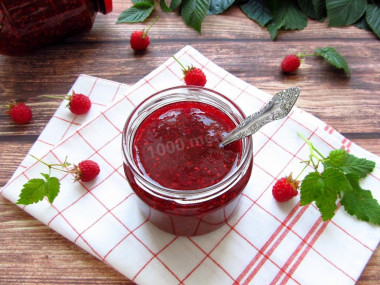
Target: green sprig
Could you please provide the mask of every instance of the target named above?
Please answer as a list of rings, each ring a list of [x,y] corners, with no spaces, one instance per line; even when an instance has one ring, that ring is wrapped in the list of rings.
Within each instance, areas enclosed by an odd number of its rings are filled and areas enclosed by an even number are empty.
[[[380,39],[380,10],[379,1],[367,0],[315,0],[311,1],[297,0],[245,0],[247,1],[236,0],[159,0],[159,5],[164,13],[168,13],[177,11],[182,17],[185,23],[196,30],[201,34],[201,25],[206,15],[212,15],[221,14],[228,10],[231,6],[238,6],[246,16],[257,23],[262,27],[266,27],[272,39],[275,40],[278,36],[280,31],[285,30],[302,30],[307,26],[308,18],[322,22],[327,18],[330,27],[338,27],[354,25],[360,28],[364,28],[372,32]],[[133,5],[121,13],[116,23],[130,23],[143,22],[151,15],[155,8],[155,0],[132,0]],[[167,2],[171,2],[169,6]]]
[[[347,153],[345,149],[332,150],[326,158],[321,154],[309,140],[305,138],[301,133],[297,134],[308,144],[310,152],[309,160],[303,162],[307,166],[312,165],[314,170],[306,175],[302,181],[300,190],[301,196],[300,201],[301,207],[314,202],[320,211],[323,221],[330,220],[335,214],[339,202],[349,214],[355,216],[360,220],[369,222],[373,224],[380,225],[380,205],[369,190],[362,189],[360,185],[360,180],[364,178],[375,169],[375,162],[363,158],[359,158],[351,154]]]
[[[47,197],[50,203],[52,203],[58,195],[60,190],[60,182],[58,178],[51,176],[51,170],[57,170],[69,173],[74,173],[73,170],[68,170],[64,169],[71,165],[67,160],[67,156],[64,162],[59,164],[49,164],[34,156],[35,155],[30,155],[35,159],[48,167],[48,173],[41,173],[43,178],[34,178],[29,180],[24,184],[16,204],[28,205],[42,201],[44,197]]]

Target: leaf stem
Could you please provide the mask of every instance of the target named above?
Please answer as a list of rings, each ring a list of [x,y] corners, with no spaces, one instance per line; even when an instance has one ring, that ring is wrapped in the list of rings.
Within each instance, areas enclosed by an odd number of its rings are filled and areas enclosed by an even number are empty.
[[[180,66],[184,69],[182,70],[186,70],[186,69],[180,61],[174,56],[172,56],[175,60],[176,62],[180,64]]]
[[[151,24],[146,30],[144,28],[143,32],[144,38],[146,36],[153,25],[157,22],[158,18],[158,17],[157,15],[155,19]]]
[[[70,95],[41,95],[38,97],[42,97],[56,99],[63,99],[68,100]]]
[[[60,171],[67,173],[73,173],[72,170],[68,170],[64,169],[62,169],[71,165],[71,164],[67,162],[67,155],[63,163],[59,164],[49,164],[45,162],[39,158],[31,154],[29,155],[33,157],[33,158],[45,165],[49,168],[49,177],[52,169]],[[62,168],[57,168],[60,167]]]
[[[304,167],[297,176],[294,180],[298,180],[298,179],[303,172],[309,165],[310,164],[309,161],[305,161],[305,163],[306,163]]]
[[[297,56],[300,58],[302,58],[310,56],[315,56],[315,53],[311,54],[302,53],[298,53]]]
[[[307,162],[309,165],[310,161],[312,163],[315,170],[317,170],[320,162],[326,159],[314,146],[308,139],[301,134],[302,133],[297,132],[298,135],[308,144],[310,152],[310,156],[309,154],[310,160],[308,161],[304,161]],[[316,163],[314,160],[315,158],[317,161]]]

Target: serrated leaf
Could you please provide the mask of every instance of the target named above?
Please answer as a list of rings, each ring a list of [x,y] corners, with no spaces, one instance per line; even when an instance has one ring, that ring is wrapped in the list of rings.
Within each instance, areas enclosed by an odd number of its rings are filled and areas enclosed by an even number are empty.
[[[376,164],[372,161],[368,160],[364,158],[358,158],[352,154],[348,154],[345,150],[341,149],[342,150],[337,150],[331,151],[329,155],[328,160],[323,163],[325,168],[334,167],[339,169],[347,174],[354,174],[361,178],[365,177],[374,170]]]
[[[270,11],[265,4],[263,0],[249,0],[248,2],[244,2],[240,7],[244,14],[251,19],[257,22],[260,26],[264,26],[272,19],[272,15]]]
[[[27,205],[31,204],[36,203],[42,200],[46,194],[46,187],[45,180],[43,179],[33,178],[35,179],[31,179],[23,185],[23,187],[19,196],[19,199],[16,204],[20,204]]]
[[[359,184],[359,180],[357,176],[350,174],[352,175],[346,175],[351,184],[354,191],[345,192],[341,200],[341,204],[348,213],[355,216],[360,220],[369,222],[380,226],[380,206],[376,199],[373,198],[371,191],[362,189]]]
[[[285,1],[279,1],[277,8],[275,10],[271,10],[272,14],[272,19],[267,26],[267,28],[271,36],[272,40],[276,39],[279,29],[290,30],[301,30],[307,26],[307,17],[298,7],[296,3],[290,0]]]
[[[328,160],[330,165],[334,167],[338,167],[343,166],[346,160],[347,152],[343,149],[337,149],[339,150],[334,150],[329,153]]]
[[[339,54],[334,48],[330,47],[326,47],[322,48],[318,48],[314,51],[316,56],[321,56],[334,66],[339,69],[343,69],[347,75],[350,75],[350,70],[347,62],[344,57]]]
[[[297,2],[300,8],[308,17],[321,21],[325,19],[326,15],[326,1],[324,0],[297,0]]]
[[[337,196],[340,192],[344,192],[352,190],[351,186],[344,173],[338,169],[334,168],[327,168],[329,169],[325,169],[321,175],[322,178],[326,189],[327,188],[328,188],[334,191],[335,191],[336,195],[334,196]]]
[[[372,4],[370,4],[367,6],[366,13],[366,20],[368,24],[372,30],[380,40],[380,7],[377,6]]]
[[[341,165],[342,172],[343,171],[348,174],[351,173],[356,175],[360,177],[360,178],[364,178],[365,177],[374,170],[376,164],[372,161],[362,158],[358,158],[355,156],[351,154],[347,154],[346,160],[344,165],[342,167]]]
[[[325,221],[329,220],[335,215],[335,211],[337,207],[336,203],[337,197],[335,190],[327,187],[325,187],[322,191],[322,195],[320,195],[316,201],[316,205],[319,209],[321,213],[322,220]]]
[[[211,0],[209,5],[207,14],[211,15],[215,15],[220,14],[224,12],[229,8],[231,7],[231,5],[236,1],[234,0]]]
[[[181,13],[182,17],[186,24],[198,31],[200,34],[201,32],[201,27],[203,20],[206,15],[208,8],[209,4],[209,0],[183,0],[182,3],[181,9]]]
[[[46,195],[50,203],[52,203],[59,193],[60,189],[60,183],[58,178],[54,177],[51,177],[47,178],[45,186],[46,188]]]
[[[324,183],[322,178],[319,174],[319,173],[315,171],[310,173],[306,175],[302,182],[301,186],[300,195],[301,193],[300,202],[301,206],[303,206],[311,203],[317,200],[318,198],[322,193],[322,191],[324,187]]]
[[[120,14],[116,23],[118,24],[123,23],[133,23],[142,22],[146,20],[150,15],[153,11],[155,6],[150,1],[143,1],[137,3],[133,6],[126,10],[125,10]]]
[[[301,186],[301,206],[307,205],[315,201],[317,206],[321,212],[321,216],[324,221],[331,219],[334,215],[337,207],[336,203],[338,196],[339,192],[345,192],[351,190],[351,186],[345,175],[340,170],[333,168],[329,168],[324,170],[323,174],[319,174],[317,171],[309,173],[303,180]]]
[[[170,4],[169,8],[173,11],[178,8],[181,3],[181,0],[172,0]]]
[[[329,21],[329,26],[339,27],[353,24],[360,19],[360,18],[365,12],[367,4],[367,0],[326,0],[326,4],[327,14]]]

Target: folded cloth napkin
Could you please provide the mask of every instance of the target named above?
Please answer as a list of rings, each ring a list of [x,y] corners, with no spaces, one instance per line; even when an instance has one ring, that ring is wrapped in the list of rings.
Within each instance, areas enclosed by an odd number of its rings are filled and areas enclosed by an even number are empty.
[[[95,181],[86,183],[73,183],[73,176],[69,174],[54,173],[61,181],[61,191],[52,205],[46,199],[39,203],[21,207],[26,211],[85,250],[139,284],[297,284],[354,284],[379,243],[380,237],[380,228],[357,220],[340,207],[332,221],[323,222],[315,205],[300,207],[298,198],[285,203],[278,203],[272,198],[271,189],[276,179],[292,172],[297,173],[304,166],[299,162],[308,157],[308,146],[298,137],[297,131],[309,138],[318,149],[327,154],[330,150],[344,147],[353,154],[373,160],[378,164],[373,173],[362,181],[363,188],[372,190],[373,196],[380,200],[380,159],[351,142],[323,122],[304,111],[295,107],[287,117],[267,125],[254,135],[254,163],[252,176],[244,192],[236,213],[228,224],[209,234],[195,237],[178,237],[159,230],[142,216],[136,204],[136,198],[124,177],[121,152],[121,134],[125,120],[134,107],[146,97],[162,89],[183,84],[181,67],[171,58],[141,80],[90,120],[78,127],[69,113],[60,110],[53,118],[45,135],[50,138],[59,129],[63,138],[48,151],[40,151],[43,160],[52,163],[62,162],[67,155],[69,161],[75,163],[85,159],[92,159],[99,163],[101,172]],[[213,89],[229,97],[248,114],[258,111],[272,96],[235,77],[216,65],[190,46],[186,46],[175,55],[183,64],[201,67],[207,77],[206,87]],[[23,184],[29,179],[39,176],[46,166],[34,161],[20,167],[10,181],[1,191],[2,195],[12,202],[16,202]],[[85,89],[89,93],[103,94],[109,98],[120,92],[121,83],[109,82],[99,90],[97,86],[101,79],[81,76],[72,88],[78,93]],[[41,137],[36,144],[43,144]],[[70,128],[76,129],[68,135]]]

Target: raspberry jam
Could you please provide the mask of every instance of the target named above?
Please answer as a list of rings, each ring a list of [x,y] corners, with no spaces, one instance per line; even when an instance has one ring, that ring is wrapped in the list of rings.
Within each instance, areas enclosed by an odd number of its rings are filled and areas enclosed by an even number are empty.
[[[252,167],[252,141],[250,137],[238,141],[224,147],[219,146],[222,138],[244,119],[244,114],[235,104],[222,95],[204,88],[190,87],[176,87],[156,93],[139,105],[132,113],[126,123],[123,133],[124,169],[129,183],[139,199],[140,208],[145,216],[158,227],[172,234],[188,236],[205,234],[225,224],[235,211],[240,198],[240,194],[248,182]]]
[[[241,142],[235,142],[223,148],[219,146],[223,136],[232,130],[236,126],[227,115],[215,107],[204,103],[191,101],[184,101],[169,104],[155,111],[141,123],[136,132],[133,144],[133,153],[135,162],[142,172],[146,173],[150,178],[162,186],[177,190],[189,190],[200,189],[211,186],[222,180],[230,171],[241,155]]]
[[[71,0],[63,1],[41,0],[0,0],[0,54],[9,55],[20,55],[62,39],[66,36],[86,31],[91,29],[97,12],[108,13],[112,10],[112,0]]]

